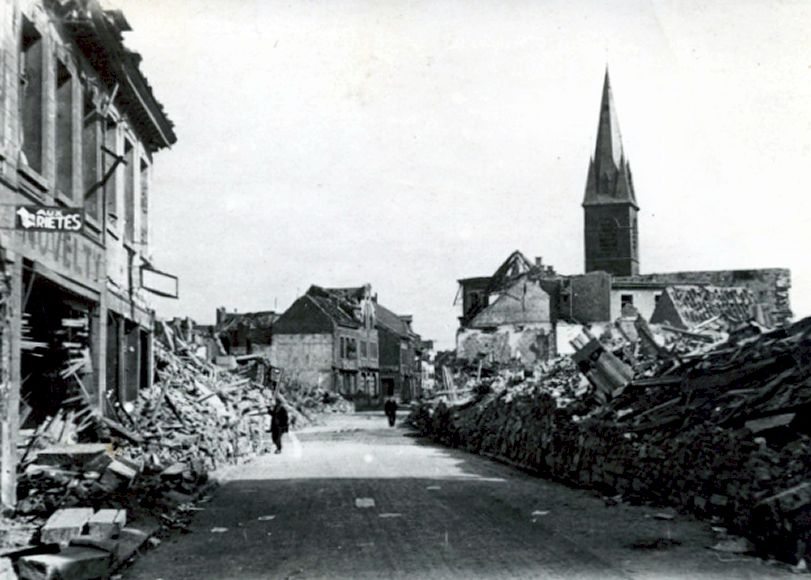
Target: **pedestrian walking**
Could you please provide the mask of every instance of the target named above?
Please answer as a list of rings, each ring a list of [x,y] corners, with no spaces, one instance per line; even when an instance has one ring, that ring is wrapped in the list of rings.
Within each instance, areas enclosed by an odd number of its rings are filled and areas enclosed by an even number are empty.
[[[276,397],[274,407],[271,411],[271,435],[273,443],[276,447],[275,454],[280,454],[282,451],[282,440],[284,433],[288,433],[289,423],[288,413],[282,402],[280,397]]]
[[[398,407],[396,401],[391,398],[387,400],[384,406],[385,413],[388,418],[389,426],[394,427],[396,420],[396,414]]]

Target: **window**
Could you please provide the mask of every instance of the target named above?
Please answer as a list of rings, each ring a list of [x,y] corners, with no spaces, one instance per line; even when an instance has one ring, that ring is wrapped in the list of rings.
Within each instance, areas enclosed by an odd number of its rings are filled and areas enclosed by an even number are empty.
[[[56,60],[56,85],[55,158],[56,168],[55,166],[56,187],[57,191],[65,195],[72,200],[73,196],[73,89],[72,75],[65,64]]]
[[[356,339],[352,338],[347,338],[347,349],[346,358],[352,360],[357,359],[357,343]]]
[[[606,254],[614,254],[617,250],[618,242],[617,225],[614,219],[610,218],[602,218],[599,223],[599,247],[601,251]]]
[[[42,38],[30,21],[23,17],[20,59],[20,82],[19,115],[22,126],[20,134],[22,141],[22,154],[26,165],[38,173],[42,173],[43,151],[42,111],[43,105],[43,45]]]
[[[365,341],[361,341],[360,344],[360,356],[364,358],[368,357],[368,351],[367,344],[369,344]]]
[[[346,358],[346,341],[345,337],[340,337],[340,357],[342,358]]]
[[[147,247],[149,230],[148,227],[148,204],[149,182],[149,164],[142,158],[140,165],[140,185],[141,207],[140,241],[143,245],[141,250],[146,253]]]
[[[378,344],[375,342],[371,342],[369,346],[370,346],[370,358],[375,359],[375,361],[378,357]]]
[[[99,172],[99,137],[100,125],[91,93],[86,89],[83,93],[82,149],[82,193],[84,197],[84,207],[87,214],[96,220],[100,220],[100,211],[101,193],[98,187],[100,177]]]
[[[621,306],[623,309],[626,305],[633,306],[634,302],[633,297],[633,295],[629,294],[622,294],[620,298],[621,302]]]
[[[125,174],[124,186],[125,220],[125,240],[131,242],[135,241],[135,199],[134,164],[135,153],[133,144],[129,140],[125,140],[124,154],[126,163],[124,170]]]
[[[659,305],[658,304],[660,301],[662,295],[661,293],[658,293],[654,295],[655,304]]]
[[[103,155],[104,163],[103,164],[105,175],[111,170],[116,162],[114,155],[118,155],[118,138],[117,123],[112,119],[107,118],[106,122],[104,139],[104,143],[106,150]],[[118,168],[108,178],[105,184],[104,188],[106,200],[106,211],[109,217],[116,219],[118,215],[117,200],[117,178]]]

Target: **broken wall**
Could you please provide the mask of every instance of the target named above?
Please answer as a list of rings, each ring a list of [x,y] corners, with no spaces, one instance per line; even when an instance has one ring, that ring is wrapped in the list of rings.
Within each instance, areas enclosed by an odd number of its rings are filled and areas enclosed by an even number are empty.
[[[562,293],[560,312],[561,316],[581,323],[598,322],[606,321],[611,319],[611,307],[610,303],[611,287],[611,275],[605,272],[594,272],[570,277],[568,281],[568,293]]]
[[[556,341],[553,323],[545,322],[522,325],[508,325],[500,327],[496,330],[460,329],[457,335],[457,358],[473,362],[483,357],[485,361],[505,364],[517,360],[527,367],[537,362],[547,360],[556,354]]]
[[[606,320],[615,320],[621,316],[622,304],[623,296],[631,296],[632,304],[639,314],[646,320],[650,320],[656,307],[657,301],[657,296],[661,296],[663,292],[663,288],[624,288],[621,286],[612,286],[610,294],[610,318]]]
[[[276,336],[270,349],[271,365],[284,369],[286,380],[294,381],[307,386],[316,386],[326,388],[332,388],[333,338],[333,334],[284,334]]]

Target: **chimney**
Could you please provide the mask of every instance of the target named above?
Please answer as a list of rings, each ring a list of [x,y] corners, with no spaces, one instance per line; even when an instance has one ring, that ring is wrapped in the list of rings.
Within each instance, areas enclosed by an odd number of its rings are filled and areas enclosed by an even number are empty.
[[[542,268],[543,264],[542,257],[538,256],[536,257],[535,258],[535,266],[539,268]]]

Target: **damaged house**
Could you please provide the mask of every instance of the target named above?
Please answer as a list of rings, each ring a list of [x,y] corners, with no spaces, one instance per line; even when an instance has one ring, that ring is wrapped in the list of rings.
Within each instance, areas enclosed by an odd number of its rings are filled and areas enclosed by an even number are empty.
[[[273,311],[247,312],[243,313],[226,311],[224,307],[216,309],[216,319],[214,332],[219,339],[226,354],[235,356],[270,352],[274,323],[279,318],[279,314]]]
[[[606,71],[603,87],[594,155],[590,160],[583,203],[584,225],[585,274],[562,276],[538,263],[532,264],[519,252],[514,252],[492,276],[459,279],[462,309],[456,343],[456,357],[472,363],[479,361],[502,363],[516,362],[527,367],[557,354],[574,353],[571,343],[580,333],[583,325],[591,326],[595,334],[629,311],[635,311],[647,321],[688,329],[696,312],[715,312],[729,323],[753,320],[767,328],[786,325],[792,318],[789,296],[791,281],[790,270],[781,268],[679,272],[640,274],[638,219],[639,206],[629,162],[624,151],[609,77]]]
[[[318,386],[337,392],[362,406],[380,398],[379,366],[379,344],[371,286],[367,285],[355,288],[329,289],[313,285],[274,322],[270,355],[273,366],[283,368],[286,379],[306,386]]]
[[[286,380],[306,386],[319,386],[339,393],[355,403],[356,408],[378,408],[388,396],[407,401],[418,395],[421,383],[420,338],[412,329],[412,317],[398,315],[381,305],[368,284],[360,287],[346,288],[325,288],[313,286],[274,321],[271,351],[271,365],[282,369]]]
[[[479,277],[459,280],[463,312],[460,318],[461,326],[457,333],[457,357],[472,362],[481,360],[491,363],[506,363],[517,359],[527,366],[546,359],[557,353],[556,337],[558,278],[553,268],[543,266],[539,258],[534,265],[520,251],[514,251],[491,277]]]
[[[139,68],[140,56],[123,45],[123,34],[130,29],[125,16],[118,10],[106,10],[95,0],[44,1],[40,0],[0,0],[0,203],[3,207],[4,227],[0,237],[2,353],[3,384],[0,393],[0,488],[3,505],[14,505],[17,450],[26,444],[23,435],[56,414],[81,412],[78,401],[100,412],[134,399],[152,380],[152,340],[154,316],[146,291],[156,289],[146,281],[159,274],[151,262],[149,226],[153,155],[176,142],[173,126]],[[76,215],[82,227],[70,229],[32,227],[24,215],[42,212],[50,215],[66,212]]]
[[[407,402],[418,396],[421,383],[421,364],[418,357],[420,350],[420,337],[411,329],[412,319],[411,315],[398,315],[381,305],[375,297],[373,301],[379,338],[381,395],[381,400],[377,402],[382,404],[382,398],[395,397],[402,402]]]

